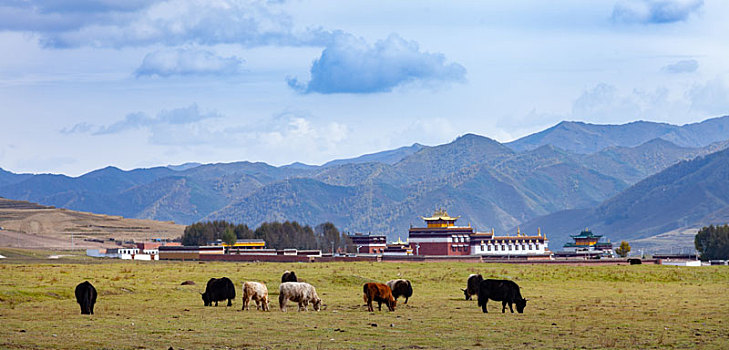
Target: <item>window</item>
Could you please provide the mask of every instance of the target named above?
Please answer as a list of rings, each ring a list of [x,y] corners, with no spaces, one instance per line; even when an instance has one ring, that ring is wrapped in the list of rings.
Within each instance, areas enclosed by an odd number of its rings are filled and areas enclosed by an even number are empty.
[[[492,250],[492,246],[490,245],[488,245],[488,251],[491,251]]]
[[[516,246],[515,244],[515,250],[519,250],[520,248],[521,247],[517,244]]]

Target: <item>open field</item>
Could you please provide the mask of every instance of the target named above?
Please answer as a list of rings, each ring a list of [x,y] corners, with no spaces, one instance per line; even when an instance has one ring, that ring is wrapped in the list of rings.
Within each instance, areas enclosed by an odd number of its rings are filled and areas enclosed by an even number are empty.
[[[558,266],[461,263],[244,263],[140,262],[112,260],[93,260],[80,256],[63,257],[56,261],[42,261],[46,253],[0,249],[7,258],[0,261],[0,348],[152,348],[156,349],[241,348],[364,348],[412,349],[429,348],[632,348],[729,348],[729,270],[726,266],[698,267],[650,266]],[[491,277],[514,279],[522,288],[522,293],[529,301],[524,314],[501,314],[501,303],[489,302],[489,314],[482,314],[475,301],[465,301],[461,291],[469,274],[475,272]],[[411,279],[415,292],[407,306],[399,303],[396,312],[367,312],[362,300],[361,284],[370,280],[383,281],[399,277]],[[278,311],[277,290],[281,273],[286,269],[294,270],[300,278],[315,285],[326,307],[320,312]],[[204,307],[199,294],[208,278],[227,276],[234,281],[239,296],[232,307]],[[271,293],[271,312],[241,311],[240,285],[243,280],[265,281]],[[94,316],[81,315],[73,296],[74,285],[84,280],[92,282],[100,293]],[[193,280],[197,285],[179,285],[186,280]]]

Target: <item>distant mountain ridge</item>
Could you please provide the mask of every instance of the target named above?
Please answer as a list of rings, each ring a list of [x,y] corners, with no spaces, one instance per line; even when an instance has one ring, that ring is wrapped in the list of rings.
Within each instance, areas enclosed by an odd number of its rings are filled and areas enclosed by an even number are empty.
[[[653,139],[662,139],[683,147],[705,147],[712,143],[726,140],[729,133],[729,115],[705,120],[698,123],[694,123],[678,126],[665,123],[638,121],[620,125],[601,125],[570,121],[564,121],[543,131],[532,134],[505,144],[509,147],[519,152],[534,149],[547,144],[575,153],[586,154],[597,152],[609,147],[634,147]]]
[[[578,233],[581,228],[589,227],[595,231],[604,233],[616,241],[623,239],[639,239],[686,227],[698,227],[729,222],[729,148],[724,150],[691,160],[680,162],[662,171],[643,180],[591,209],[560,211],[536,218],[521,225],[522,229],[530,230],[539,227],[548,232]],[[563,242],[569,239],[565,235],[553,236],[557,241]]]
[[[345,164],[356,164],[374,162],[378,163],[393,164],[398,162],[408,156],[426,147],[417,143],[410,146],[401,147],[396,149],[363,155],[355,158],[345,159],[341,159],[330,161],[324,164],[323,167],[335,166]]]
[[[189,163],[180,165],[126,171],[113,167],[107,167],[76,177],[46,174],[15,174],[0,169],[0,196],[76,210],[189,224],[194,221],[220,219],[256,226],[265,221],[294,220],[312,226],[329,220],[345,231],[385,233],[393,239],[405,237],[408,226],[421,224],[419,217],[438,207],[446,207],[452,214],[462,216],[461,224],[470,224],[480,230],[494,229],[505,234],[519,226],[524,233],[540,227],[554,239],[574,231],[585,220],[565,220],[561,213],[593,218],[595,208],[636,186],[646,179],[677,164],[724,149],[729,145],[729,132],[721,142],[709,142],[719,137],[713,133],[700,141],[701,147],[680,146],[666,139],[670,135],[680,135],[682,140],[693,140],[690,133],[708,128],[721,131],[729,116],[683,126],[644,122],[639,122],[618,126],[598,126],[602,133],[590,147],[598,150],[587,154],[569,149],[585,150],[585,141],[576,146],[562,147],[567,138],[560,138],[554,129],[561,125],[576,130],[574,140],[589,140],[596,135],[592,124],[566,122],[526,138],[529,142],[502,144],[492,139],[474,134],[466,134],[447,144],[432,146],[414,145],[348,159],[336,160],[319,166],[296,163],[278,167],[260,162],[243,162],[208,164]],[[673,226],[660,226],[632,217],[623,225],[632,229],[636,238]],[[729,216],[729,209],[703,213],[715,217]],[[631,237],[618,232],[616,237]],[[663,209],[646,206],[657,212]]]

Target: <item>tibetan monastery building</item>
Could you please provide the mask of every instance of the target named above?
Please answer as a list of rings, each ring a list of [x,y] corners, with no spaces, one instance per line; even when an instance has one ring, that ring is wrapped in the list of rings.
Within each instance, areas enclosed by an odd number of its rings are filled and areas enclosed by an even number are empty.
[[[410,248],[415,255],[440,255],[455,256],[472,255],[495,256],[548,256],[552,253],[548,250],[548,240],[540,231],[535,235],[525,235],[517,230],[516,236],[495,236],[494,231],[483,233],[477,232],[470,226],[456,226],[456,222],[459,217],[452,217],[444,210],[436,210],[432,217],[420,217],[426,222],[426,227],[410,227],[409,232],[409,240]]]
[[[470,237],[474,232],[473,228],[469,226],[456,226],[455,223],[459,217],[452,217],[444,210],[436,210],[432,216],[428,217],[421,217],[426,223],[426,227],[419,228],[414,226],[409,229],[409,243],[416,255],[470,255]]]
[[[581,255],[585,254],[592,255],[597,255],[611,257],[615,256],[612,244],[611,242],[601,235],[597,235],[588,229],[587,228],[576,235],[569,235],[575,242],[568,242],[563,247],[564,252],[560,252],[560,255],[570,256],[571,255]]]
[[[495,236],[493,230],[489,233],[475,233],[470,236],[471,240],[471,255],[504,256],[525,256],[538,255],[549,256],[551,253],[548,248],[548,241],[545,234],[544,236],[539,229],[537,235],[530,235],[522,234],[518,228],[516,236]]]

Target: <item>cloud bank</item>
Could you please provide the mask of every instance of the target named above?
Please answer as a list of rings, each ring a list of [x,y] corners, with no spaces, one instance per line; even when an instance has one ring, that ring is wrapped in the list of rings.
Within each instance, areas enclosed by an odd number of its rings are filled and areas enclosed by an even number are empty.
[[[224,0],[212,2],[180,0],[125,3],[85,1],[75,2],[32,1],[16,1],[0,6],[0,30],[11,30],[37,33],[42,46],[51,48],[98,47],[120,48],[155,45],[177,46],[187,44],[212,45],[230,43],[250,47],[279,44],[294,45],[318,38],[315,34],[302,34],[300,38],[292,33],[292,24],[289,16],[282,12],[276,4],[253,0]],[[58,6],[48,6],[49,2]]]
[[[444,54],[422,52],[416,42],[406,40],[394,34],[371,45],[349,33],[315,27],[295,30],[292,18],[283,9],[284,1],[242,0],[197,1],[193,0],[145,1],[135,0],[129,1],[91,0],[55,1],[28,0],[10,2],[0,6],[0,31],[6,30],[33,33],[44,48],[77,48],[81,47],[114,48],[161,46],[171,48],[148,53],[134,73],[137,77],[149,76],[166,77],[184,75],[222,75],[238,73],[242,60],[236,57],[220,57],[212,51],[214,45],[231,44],[246,48],[269,46],[302,47],[322,47],[323,51],[311,67],[311,78],[307,83],[294,78],[288,78],[289,86],[303,93],[362,93],[387,92],[398,86],[412,82],[447,82],[464,80],[466,69],[457,63],[447,63]],[[179,47],[208,47],[210,50],[190,50]]]
[[[729,87],[722,78],[718,76],[702,84],[695,84],[686,94],[691,101],[691,109],[697,111],[708,113],[714,115],[729,115]]]
[[[149,144],[181,148],[208,146],[216,148],[222,147],[239,149],[253,155],[265,154],[268,162],[287,162],[291,153],[316,155],[337,154],[350,145],[349,129],[345,124],[327,120],[319,120],[306,113],[298,111],[289,111],[276,114],[266,119],[239,125],[227,125],[224,116],[215,112],[202,112],[197,104],[191,106],[162,111],[153,116],[140,112],[130,113],[123,119],[108,125],[95,125],[83,122],[59,131],[63,134],[84,134],[100,137],[115,135],[132,130],[146,132]]]
[[[142,63],[135,72],[136,77],[151,76],[167,77],[175,75],[228,75],[238,73],[244,60],[236,57],[221,57],[207,50],[176,49],[174,50],[162,50],[153,52],[146,55]]]
[[[601,82],[591,89],[586,90],[574,101],[570,118],[581,120],[598,120],[608,122],[622,122],[641,119],[660,120],[679,120],[692,112],[699,112],[702,116],[711,115],[729,115],[729,86],[720,75],[703,83],[698,83],[685,90],[679,91],[671,91],[665,87],[659,87],[651,91],[636,89],[629,91],[621,91],[613,85]]]
[[[196,104],[187,107],[161,111],[154,117],[142,112],[129,113],[123,120],[118,121],[106,126],[98,126],[85,122],[79,123],[71,127],[61,130],[62,134],[85,133],[89,133],[93,135],[104,135],[115,134],[130,130],[146,128],[152,129],[165,126],[184,125],[194,124],[203,120],[222,117],[219,114],[214,112],[202,113]]]
[[[612,14],[612,20],[616,22],[646,24],[659,24],[679,22],[687,20],[690,15],[698,11],[703,5],[703,0],[635,0],[631,1],[621,1],[615,5]]]
[[[466,69],[458,63],[447,63],[444,54],[421,52],[417,42],[405,40],[393,33],[387,39],[378,41],[373,45],[369,45],[361,39],[350,36],[342,36],[331,45],[324,49],[320,57],[314,61],[310,70],[311,76],[309,82],[303,82],[296,78],[287,78],[290,87],[301,93],[319,93],[323,94],[344,93],[367,93],[388,92],[397,86],[416,81],[433,81],[446,82],[461,81],[465,79]]]

